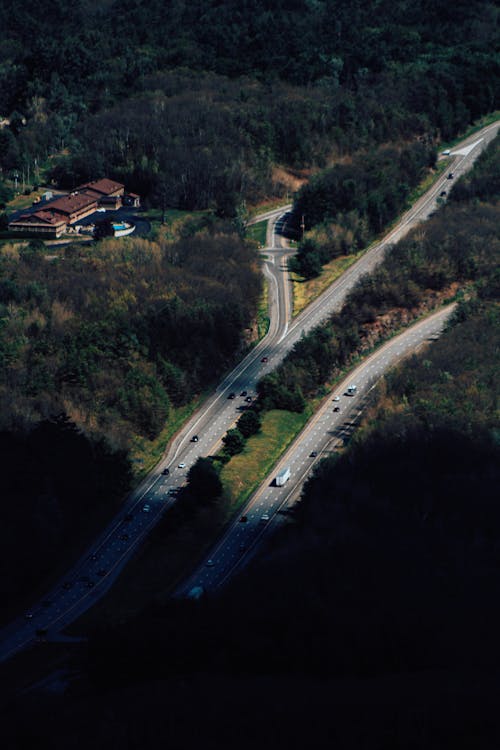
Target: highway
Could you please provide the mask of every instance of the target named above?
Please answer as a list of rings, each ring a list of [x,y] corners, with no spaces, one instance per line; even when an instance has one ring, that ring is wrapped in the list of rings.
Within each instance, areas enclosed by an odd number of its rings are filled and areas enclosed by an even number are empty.
[[[300,337],[341,306],[346,295],[361,276],[369,272],[382,260],[385,247],[397,241],[414,226],[425,219],[436,209],[438,195],[450,185],[446,172],[403,217],[383,241],[375,245],[355,264],[313,303],[291,322],[290,286],[287,282],[286,259],[289,250],[282,245],[282,239],[277,231],[283,209],[269,212],[267,217],[271,224],[265,256],[264,271],[269,280],[270,329],[267,335],[228,375],[171,442],[167,454],[157,467],[128,498],[121,513],[103,532],[62,581],[28,612],[0,632],[0,662],[43,636],[53,637],[76,619],[106,593],[124,566],[161,516],[175,501],[175,490],[185,482],[188,470],[198,457],[212,454],[218,447],[222,437],[234,423],[255,393],[256,384],[263,375],[273,370]],[[500,123],[494,123],[462,142],[449,156],[449,169],[457,177],[468,169],[488,142],[495,136]]]
[[[263,539],[282,517],[279,512],[290,505],[299,495],[304,481],[308,478],[317,462],[326,456],[352,432],[365,406],[369,392],[388,369],[430,340],[435,340],[441,332],[455,305],[450,305],[415,324],[382,346],[366,359],[341,383],[325,398],[321,406],[286,452],[278,464],[250,499],[239,515],[194,573],[177,588],[176,596],[182,596],[214,592],[226,583],[233,574],[255,554]],[[280,487],[275,485],[275,476],[286,468],[290,469],[291,476],[285,485]],[[350,385],[357,386],[353,396],[347,392]]]

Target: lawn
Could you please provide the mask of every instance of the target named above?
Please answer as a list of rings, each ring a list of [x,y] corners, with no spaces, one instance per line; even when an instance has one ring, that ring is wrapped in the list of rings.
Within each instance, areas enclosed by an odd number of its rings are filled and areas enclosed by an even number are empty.
[[[228,510],[229,516],[245,502],[261,483],[280,457],[309,419],[312,413],[312,407],[307,406],[302,414],[278,410],[273,410],[266,413],[263,418],[261,431],[247,440],[244,450],[241,454],[232,457],[231,461],[222,468],[220,476],[224,487],[232,502]]]

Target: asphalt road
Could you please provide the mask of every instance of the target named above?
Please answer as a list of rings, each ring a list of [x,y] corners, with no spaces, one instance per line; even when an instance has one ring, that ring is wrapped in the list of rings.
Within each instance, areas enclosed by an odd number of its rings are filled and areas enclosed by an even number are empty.
[[[36,640],[41,631],[47,631],[47,638],[53,637],[76,619],[110,588],[124,566],[163,513],[175,500],[175,489],[185,481],[187,472],[198,457],[212,454],[217,448],[223,435],[235,422],[247,404],[245,398],[254,397],[257,381],[266,373],[273,370],[304,332],[309,331],[333,311],[340,308],[348,292],[360,277],[369,272],[382,260],[385,247],[399,240],[414,226],[428,217],[437,207],[436,200],[442,190],[450,188],[445,174],[405,215],[384,241],[373,247],[320,297],[290,323],[291,308],[285,261],[288,250],[283,247],[275,226],[280,216],[280,211],[267,212],[274,226],[272,238],[266,251],[265,273],[270,277],[270,311],[271,325],[268,334],[223,381],[213,394],[193,416],[170,444],[167,454],[157,467],[127,500],[121,513],[104,531],[88,551],[59,584],[28,612],[0,632],[0,662]],[[466,140],[449,156],[449,170],[457,177],[468,169],[484,147],[495,136],[500,124],[495,123]],[[167,466],[170,470],[169,476],[161,473]],[[196,434],[198,441],[191,441]]]
[[[367,358],[340,384],[325,399],[322,405],[273,470],[254,494],[240,514],[198,568],[176,591],[176,596],[214,592],[226,583],[233,574],[255,554],[264,537],[282,517],[278,513],[291,504],[299,496],[303,483],[311,473],[316,463],[328,454],[352,432],[365,406],[369,392],[386,371],[425,343],[438,337],[455,305],[450,305],[411,327],[385,344]],[[275,485],[275,476],[286,468],[290,468],[291,476],[287,483],[280,487]],[[350,384],[356,384],[355,395],[348,395],[347,390]]]

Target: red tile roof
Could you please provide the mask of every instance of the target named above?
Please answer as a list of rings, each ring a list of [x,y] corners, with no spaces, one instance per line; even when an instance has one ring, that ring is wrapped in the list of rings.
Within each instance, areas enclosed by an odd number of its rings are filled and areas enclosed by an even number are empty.
[[[110,195],[115,192],[124,189],[124,185],[120,183],[114,181],[107,178],[103,178],[98,180],[92,181],[80,186],[77,190],[87,190],[87,189],[95,191],[102,195]]]

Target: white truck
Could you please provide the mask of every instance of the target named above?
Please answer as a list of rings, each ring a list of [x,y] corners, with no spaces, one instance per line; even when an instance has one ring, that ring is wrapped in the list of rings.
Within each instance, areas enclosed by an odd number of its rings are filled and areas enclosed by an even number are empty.
[[[287,467],[284,469],[276,476],[275,481],[275,485],[278,486],[282,486],[287,482],[290,477],[291,473],[290,467]]]

